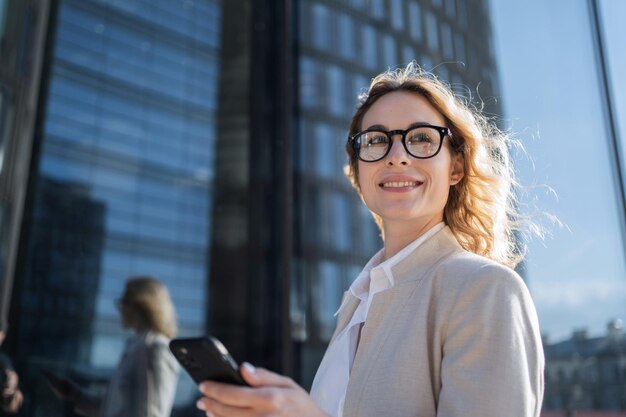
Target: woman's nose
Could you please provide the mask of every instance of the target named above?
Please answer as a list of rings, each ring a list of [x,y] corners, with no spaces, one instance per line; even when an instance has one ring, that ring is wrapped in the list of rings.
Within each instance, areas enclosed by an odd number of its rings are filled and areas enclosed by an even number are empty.
[[[399,133],[398,135],[394,135],[396,140],[392,140],[391,148],[386,158],[387,165],[407,165],[410,161],[410,157],[406,151],[402,142],[402,137]]]

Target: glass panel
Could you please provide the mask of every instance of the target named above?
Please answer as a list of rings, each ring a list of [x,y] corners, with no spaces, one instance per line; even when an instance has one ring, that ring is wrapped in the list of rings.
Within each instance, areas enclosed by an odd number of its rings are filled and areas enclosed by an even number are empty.
[[[549,225],[553,235],[544,241],[531,240],[529,254],[522,270],[537,305],[547,359],[544,416],[570,414],[585,415],[582,410],[625,410],[622,383],[623,357],[624,336],[621,320],[626,317],[626,266],[624,260],[624,237],[620,232],[625,210],[616,198],[616,182],[611,170],[613,155],[610,151],[605,101],[600,88],[595,38],[592,32],[589,2],[564,0],[548,2],[535,0],[527,2],[505,1],[492,2],[496,49],[504,102],[512,128],[527,150],[529,157],[520,155],[516,164],[527,193],[520,195],[525,212],[536,212],[535,206],[555,215],[566,225],[562,228]],[[559,16],[559,24],[555,26],[550,16]]]
[[[422,23],[421,8],[420,4],[414,1],[410,1],[408,5],[409,9],[409,31],[413,39],[418,40],[422,40]]]
[[[345,14],[341,14],[338,16],[339,46],[340,52],[343,57],[347,59],[352,59],[355,55],[355,30],[353,18],[350,16]]]
[[[342,251],[347,251],[351,249],[352,245],[351,213],[350,206],[350,200],[345,193],[337,192],[332,193],[332,202],[333,206],[331,210],[333,221],[333,238],[335,249]]]
[[[442,49],[444,58],[448,59],[452,59],[454,57],[453,44],[453,38],[452,31],[449,25],[444,23],[441,27]]]
[[[468,26],[468,14],[466,2],[467,1],[459,0],[457,4],[458,10],[458,15],[457,13],[459,23],[463,28],[467,28]],[[492,20],[493,22],[493,17]]]
[[[403,64],[406,64],[416,59],[416,55],[415,51],[413,47],[409,45],[405,45],[403,48]]]
[[[334,137],[334,131],[330,125],[320,123],[315,125],[314,132],[311,143],[315,156],[316,171],[319,176],[331,178],[337,177],[339,173],[336,170],[337,147],[333,145],[337,142],[337,138]]]
[[[455,36],[455,48],[456,58],[459,62],[464,64],[465,65],[467,64],[467,60],[465,52],[465,40],[461,33],[457,33]]]
[[[432,12],[428,12],[426,16],[426,26],[427,32],[428,46],[432,52],[438,50],[439,44],[439,40],[437,20],[436,16]]]
[[[321,50],[325,50],[329,48],[331,44],[330,17],[329,11],[327,7],[321,4],[316,3],[312,5],[313,36],[313,43],[315,47]]]
[[[383,49],[385,58],[384,67],[394,67],[398,65],[398,61],[396,53],[396,42],[393,36],[388,34],[383,37]]]
[[[381,19],[381,20],[385,18],[385,7],[384,0],[371,0],[369,1],[370,5],[370,12],[372,17],[376,19]]]
[[[447,15],[454,18],[456,14],[456,0],[445,0],[445,7]]]
[[[402,30],[404,26],[403,19],[404,19],[403,6],[403,0],[391,0],[391,19],[392,27],[397,30]]]
[[[346,108],[344,89],[345,83],[343,74],[341,68],[332,65],[327,68],[327,94],[328,102],[327,104],[332,114],[339,116],[345,112]]]
[[[317,67],[314,60],[307,58],[303,58],[299,64],[300,73],[299,80],[299,94],[302,106],[309,108],[312,108],[318,105],[318,86]]]
[[[362,48],[362,58],[367,66],[370,68],[375,68],[379,65],[378,61],[378,57],[377,38],[375,29],[370,25],[365,24],[362,29],[363,33]]]

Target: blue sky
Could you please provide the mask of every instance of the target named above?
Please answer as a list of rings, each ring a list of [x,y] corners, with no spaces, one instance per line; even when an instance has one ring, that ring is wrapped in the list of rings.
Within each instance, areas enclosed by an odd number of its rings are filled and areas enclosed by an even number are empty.
[[[491,0],[495,55],[497,57],[505,125],[511,129],[527,151],[518,155],[517,168],[524,191],[522,195],[523,209],[528,213],[545,211],[555,216],[565,225],[560,227],[541,216],[534,217],[551,231],[551,236],[530,241],[526,279],[537,305],[542,329],[554,341],[568,337],[574,329],[587,328],[592,335],[604,334],[608,320],[616,318],[626,319],[626,263],[622,227],[624,212],[616,192],[614,157],[610,149],[604,97],[602,93],[587,1],[556,0],[550,1],[532,0],[521,2],[513,0]],[[601,2],[610,61],[614,95],[624,121],[625,97],[626,52],[616,39],[626,39],[626,30],[618,21],[626,16],[626,1],[612,0]]]

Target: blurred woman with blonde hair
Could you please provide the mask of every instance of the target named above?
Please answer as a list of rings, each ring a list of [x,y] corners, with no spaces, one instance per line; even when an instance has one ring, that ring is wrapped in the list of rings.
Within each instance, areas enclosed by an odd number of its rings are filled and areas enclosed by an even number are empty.
[[[536,310],[524,282],[512,268],[525,254],[515,240],[521,221],[515,207],[513,169],[509,158],[508,137],[468,102],[456,96],[445,83],[411,63],[406,68],[387,71],[374,78],[353,117],[346,146],[349,161],[347,175],[379,225],[384,243],[348,288],[338,312],[338,325],[315,376],[310,396],[290,379],[243,363],[242,376],[254,388],[236,387],[205,380],[200,387],[204,395],[197,406],[213,417],[239,416],[450,417],[538,417],[542,406],[544,358]]]
[[[90,417],[169,417],[172,408],[176,389],[179,368],[168,346],[169,340],[176,335],[177,329],[175,310],[167,288],[158,280],[152,277],[141,276],[128,278],[122,297],[116,302],[120,312],[123,327],[130,329],[135,333],[127,340],[123,354],[109,382],[104,398],[90,396],[72,382],[72,389],[59,389],[55,390],[59,396],[74,403],[74,410],[78,414]]]

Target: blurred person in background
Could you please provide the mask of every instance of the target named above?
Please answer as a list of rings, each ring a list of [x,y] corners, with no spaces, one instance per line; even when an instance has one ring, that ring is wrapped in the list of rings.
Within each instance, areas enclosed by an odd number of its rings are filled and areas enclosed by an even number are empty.
[[[88,417],[166,417],[170,415],[176,390],[179,367],[168,347],[169,341],[176,335],[177,329],[175,310],[167,289],[160,281],[151,277],[135,277],[127,280],[123,296],[116,302],[119,308],[123,327],[133,330],[134,334],[128,339],[120,361],[109,382],[105,396],[101,398],[92,396],[85,392],[73,381],[52,375],[46,375],[56,394],[61,398],[71,402],[76,413]]]
[[[19,387],[19,378],[14,368],[10,359],[7,355],[0,351],[0,386],[1,390],[0,405],[0,416],[18,414],[23,403],[23,395]],[[0,346],[2,346],[8,330],[8,325],[4,318],[0,318]]]
[[[542,401],[544,360],[537,314],[526,285],[512,268],[524,257],[516,238],[521,218],[514,207],[514,173],[509,156],[509,137],[467,102],[456,96],[445,83],[411,63],[406,68],[382,73],[373,80],[353,117],[346,147],[349,159],[347,175],[380,227],[385,247],[373,256],[346,293],[339,310],[338,324],[315,377],[310,395],[290,379],[244,362],[239,370],[251,388],[206,381],[199,385],[203,396],[196,405],[210,417],[264,416],[425,417],[539,417]]]

